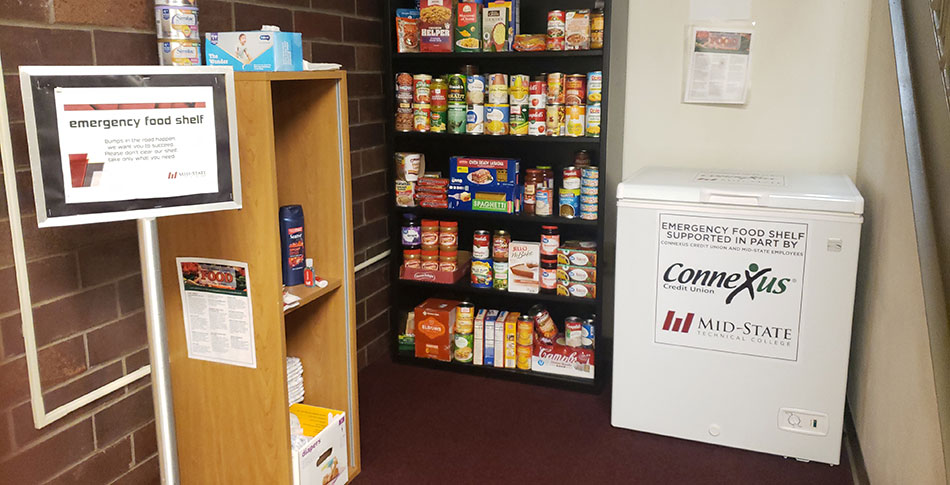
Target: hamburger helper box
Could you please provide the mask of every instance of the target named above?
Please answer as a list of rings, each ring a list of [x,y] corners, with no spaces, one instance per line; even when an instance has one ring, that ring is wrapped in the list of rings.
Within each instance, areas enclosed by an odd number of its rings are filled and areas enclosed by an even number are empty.
[[[414,331],[415,339],[415,358],[428,358],[448,362],[452,361],[452,349],[456,309],[459,301],[429,298],[415,308],[415,327]]]
[[[421,0],[419,4],[420,10],[420,52],[453,52],[453,0]]]
[[[301,33],[294,33],[275,31],[246,31],[244,32],[214,32],[205,34],[205,46],[206,64],[210,66],[230,66],[236,71],[303,71],[302,38]]]
[[[513,159],[456,156],[450,158],[448,196],[448,208],[453,210],[476,211],[484,211],[510,213],[520,212],[520,202],[521,188],[519,178],[519,159]]]
[[[317,483],[329,485],[345,484],[348,480],[348,461],[346,427],[346,414],[342,411],[297,403],[290,406],[290,413],[297,418],[305,436],[311,437],[304,446],[292,454],[293,484],[310,484]]]

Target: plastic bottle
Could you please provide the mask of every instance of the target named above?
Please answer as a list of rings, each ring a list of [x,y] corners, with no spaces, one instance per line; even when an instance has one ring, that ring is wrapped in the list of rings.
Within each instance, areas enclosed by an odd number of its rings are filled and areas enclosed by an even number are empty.
[[[304,284],[304,271],[306,263],[306,255],[304,243],[304,214],[301,205],[288,205],[279,208],[279,216],[281,247],[282,269],[282,277],[284,286],[292,286]]]

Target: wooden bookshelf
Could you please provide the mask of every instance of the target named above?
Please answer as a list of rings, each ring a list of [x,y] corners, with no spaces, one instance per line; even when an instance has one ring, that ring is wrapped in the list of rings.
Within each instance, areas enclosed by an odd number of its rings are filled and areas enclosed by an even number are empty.
[[[349,472],[351,481],[360,471],[353,253],[346,76],[344,71],[278,73],[235,73],[235,80],[243,201],[242,210],[162,218],[158,221],[181,481],[186,484],[231,483],[292,484],[286,365],[287,355],[300,357],[304,368],[305,403],[347,411],[348,424]],[[188,359],[175,257],[201,257],[248,262],[257,363],[254,369]],[[283,311],[278,223],[279,205],[302,204],[305,217],[305,244],[307,256],[314,259],[316,273],[331,283],[325,288],[291,287],[291,292],[302,298],[299,306]]]

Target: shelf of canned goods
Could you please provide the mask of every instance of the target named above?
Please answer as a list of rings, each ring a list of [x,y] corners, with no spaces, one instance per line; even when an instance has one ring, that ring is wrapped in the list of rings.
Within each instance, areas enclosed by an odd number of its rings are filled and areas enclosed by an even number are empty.
[[[390,276],[392,345],[397,362],[591,392],[602,389],[609,362],[610,339],[604,335],[606,295],[612,294],[612,255],[605,244],[604,201],[606,171],[620,171],[620,159],[609,165],[605,155],[608,61],[611,2],[590,0],[529,0],[468,4],[422,0],[418,11],[415,0],[388,0],[388,48],[383,50],[389,85],[384,89],[393,114],[387,122],[388,146],[395,167],[388,182],[395,189],[390,214],[392,269]]]

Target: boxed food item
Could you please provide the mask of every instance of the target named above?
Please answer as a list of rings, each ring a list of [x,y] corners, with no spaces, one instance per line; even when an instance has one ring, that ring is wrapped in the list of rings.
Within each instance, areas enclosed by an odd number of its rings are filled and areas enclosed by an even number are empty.
[[[540,276],[540,242],[511,241],[509,247],[509,276],[508,291],[512,292],[537,294],[539,292]]]
[[[565,50],[588,50],[590,47],[590,10],[585,9],[579,10],[571,10],[566,12],[565,23]]]
[[[493,367],[504,367],[505,361],[505,327],[509,312],[505,311],[500,311],[495,323],[494,330],[494,345],[495,353]]]
[[[452,46],[453,0],[421,0],[420,7],[420,30],[421,34],[420,45],[421,52],[452,52]]]
[[[473,341],[474,348],[473,363],[475,365],[482,365],[484,361],[484,342],[485,320],[488,310],[486,309],[480,309],[477,314],[474,321],[473,332],[474,336]]]
[[[487,6],[490,8],[498,8],[503,7],[507,9],[506,16],[506,25],[507,31],[506,46],[506,50],[512,50],[512,46],[515,36],[520,33],[520,9],[519,0],[490,0]]]
[[[581,298],[587,298],[591,299],[596,298],[596,285],[593,283],[582,283],[559,279],[557,285],[556,291],[559,296],[571,296]]]
[[[594,350],[577,347],[572,347],[555,343],[550,345],[534,342],[531,366],[531,371],[561,375],[594,379],[595,369]]]
[[[419,10],[413,9],[397,9],[395,21],[396,25],[397,45],[397,52],[401,53],[414,52],[419,52],[420,46]]]
[[[236,71],[303,71],[302,38],[301,33],[294,33],[275,31],[248,31],[246,32],[214,32],[205,34],[205,44],[206,64],[210,66],[230,66]]]
[[[512,213],[520,211],[519,159],[464,157],[450,157],[450,175],[448,191],[448,208],[454,210],[483,211]]]
[[[504,337],[504,367],[514,369],[516,366],[517,349],[516,340],[517,321],[521,314],[517,312],[509,312],[505,320]]]
[[[395,187],[396,203],[398,207],[415,207],[415,183],[397,179],[395,182]]]
[[[558,265],[557,276],[558,280],[582,283],[596,283],[596,268],[588,266],[562,265]]]
[[[415,357],[420,358],[427,358],[449,362],[452,358],[452,351],[454,327],[458,301],[429,298],[415,308]]]
[[[454,50],[457,52],[475,52],[481,50],[482,24],[481,3],[466,1],[460,1],[457,6],[456,20],[454,42],[455,40]]]
[[[518,51],[544,51],[546,48],[546,34],[517,34],[513,43],[513,50]]]
[[[499,52],[508,51],[509,40],[508,36],[507,21],[508,16],[506,7],[487,7],[483,10],[482,17],[482,50],[486,52]]]
[[[398,353],[405,353],[414,352],[415,345],[414,330],[415,327],[414,322],[414,311],[407,312],[406,323],[403,333],[398,336]]]
[[[328,484],[345,483],[349,480],[346,423],[346,414],[342,411],[297,403],[290,406],[289,411],[297,420],[303,430],[303,435],[311,438],[304,446],[292,454],[293,483],[319,483]]]
[[[563,242],[558,249],[558,265],[567,265],[596,267],[597,261],[597,254],[596,243],[593,241],[585,241],[572,240]]]
[[[484,334],[484,366],[494,366],[495,356],[495,347],[494,342],[496,322],[500,312],[497,310],[488,310],[485,317]]]

